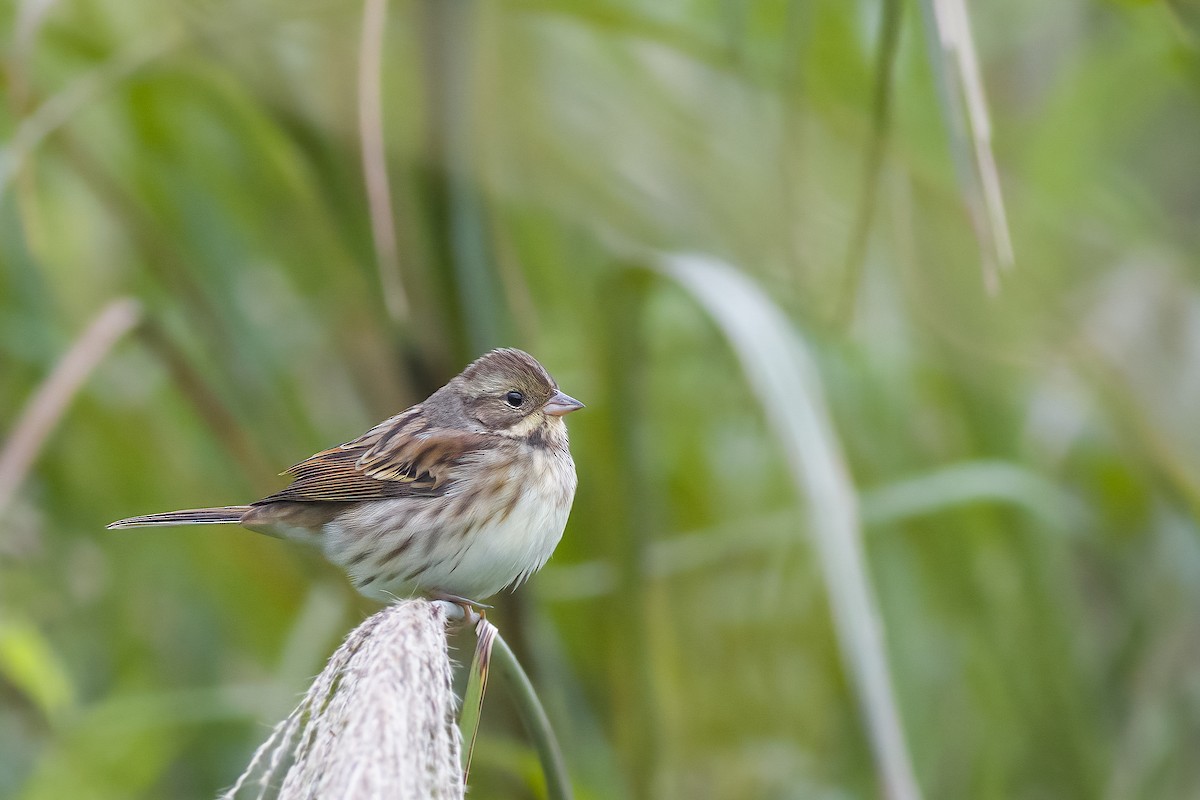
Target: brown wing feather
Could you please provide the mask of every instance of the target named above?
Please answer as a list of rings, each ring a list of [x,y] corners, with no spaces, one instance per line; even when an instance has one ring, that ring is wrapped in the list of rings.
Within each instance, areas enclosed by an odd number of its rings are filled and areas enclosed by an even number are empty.
[[[319,452],[287,469],[294,480],[287,488],[260,501],[266,503],[283,500],[317,502],[350,502],[412,496],[438,496],[448,489],[449,470],[465,454],[487,445],[487,436],[461,431],[428,428],[419,404],[376,426],[361,437],[338,447]]]
[[[438,494],[429,480],[382,480],[366,475],[355,466],[361,451],[333,448],[313,455],[287,470],[294,480],[287,488],[260,501],[259,504],[283,500],[318,502],[350,502],[398,497]]]
[[[486,447],[490,441],[485,435],[468,432],[444,429],[431,429],[405,435],[396,436],[369,449],[360,455],[356,465],[364,474],[382,480],[421,482],[429,481],[434,488],[441,487],[448,478],[449,471],[463,455]]]

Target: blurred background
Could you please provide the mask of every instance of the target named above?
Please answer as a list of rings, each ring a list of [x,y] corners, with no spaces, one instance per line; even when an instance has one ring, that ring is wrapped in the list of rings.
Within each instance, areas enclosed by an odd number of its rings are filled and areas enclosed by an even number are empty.
[[[509,344],[531,350],[587,409],[569,420],[581,485],[564,540],[547,568],[491,614],[529,669],[555,724],[579,798],[1186,798],[1200,792],[1200,116],[1200,14],[1183,0],[764,2],[381,0],[15,0],[0,11],[0,797],[207,798],[230,784],[347,631],[375,609],[314,553],[232,527],[106,532],[104,524],[130,514],[245,502],[281,487],[280,469],[419,400],[486,348]],[[543,797],[539,766],[502,687],[491,687],[472,773],[473,797]]]

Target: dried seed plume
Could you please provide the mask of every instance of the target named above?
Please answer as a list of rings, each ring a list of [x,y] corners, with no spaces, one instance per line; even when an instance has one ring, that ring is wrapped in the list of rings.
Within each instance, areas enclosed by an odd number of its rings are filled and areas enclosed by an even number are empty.
[[[294,711],[278,725],[254,755],[246,770],[220,800],[316,800],[320,798],[354,798],[362,800],[462,800],[464,791],[460,759],[460,736],[455,720],[456,704],[446,637],[446,610],[442,604],[410,599],[387,607],[358,626],[335,652]]]

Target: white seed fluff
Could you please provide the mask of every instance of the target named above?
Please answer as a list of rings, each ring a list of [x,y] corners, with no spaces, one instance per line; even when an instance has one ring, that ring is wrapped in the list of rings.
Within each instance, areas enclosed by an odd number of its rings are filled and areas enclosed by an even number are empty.
[[[443,605],[423,600],[405,600],[374,614],[350,633],[319,674],[296,709],[274,729],[222,800],[253,797],[257,800],[326,800],[333,797],[360,800],[462,800],[464,793],[460,760],[460,743],[446,635],[446,611]]]

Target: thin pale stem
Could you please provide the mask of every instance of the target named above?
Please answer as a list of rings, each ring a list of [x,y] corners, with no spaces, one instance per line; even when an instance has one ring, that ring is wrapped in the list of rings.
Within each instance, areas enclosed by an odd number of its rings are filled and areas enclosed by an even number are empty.
[[[140,306],[132,299],[125,298],[114,301],[104,308],[75,342],[27,402],[10,435],[0,451],[0,513],[5,508],[22,482],[45,442],[88,377],[118,341],[137,325],[142,317]]]
[[[382,97],[382,58],[387,15],[387,0],[365,0],[364,5],[359,57],[358,86],[358,107],[362,160],[371,227],[382,291],[387,310],[394,321],[404,322],[408,315],[408,303],[401,277],[392,199],[388,179],[383,128]]]
[[[995,294],[999,289],[999,271],[1011,267],[1014,256],[998,174],[991,146],[991,129],[982,80],[964,0],[921,0],[931,64],[965,204],[980,243],[984,282],[989,293]]]

